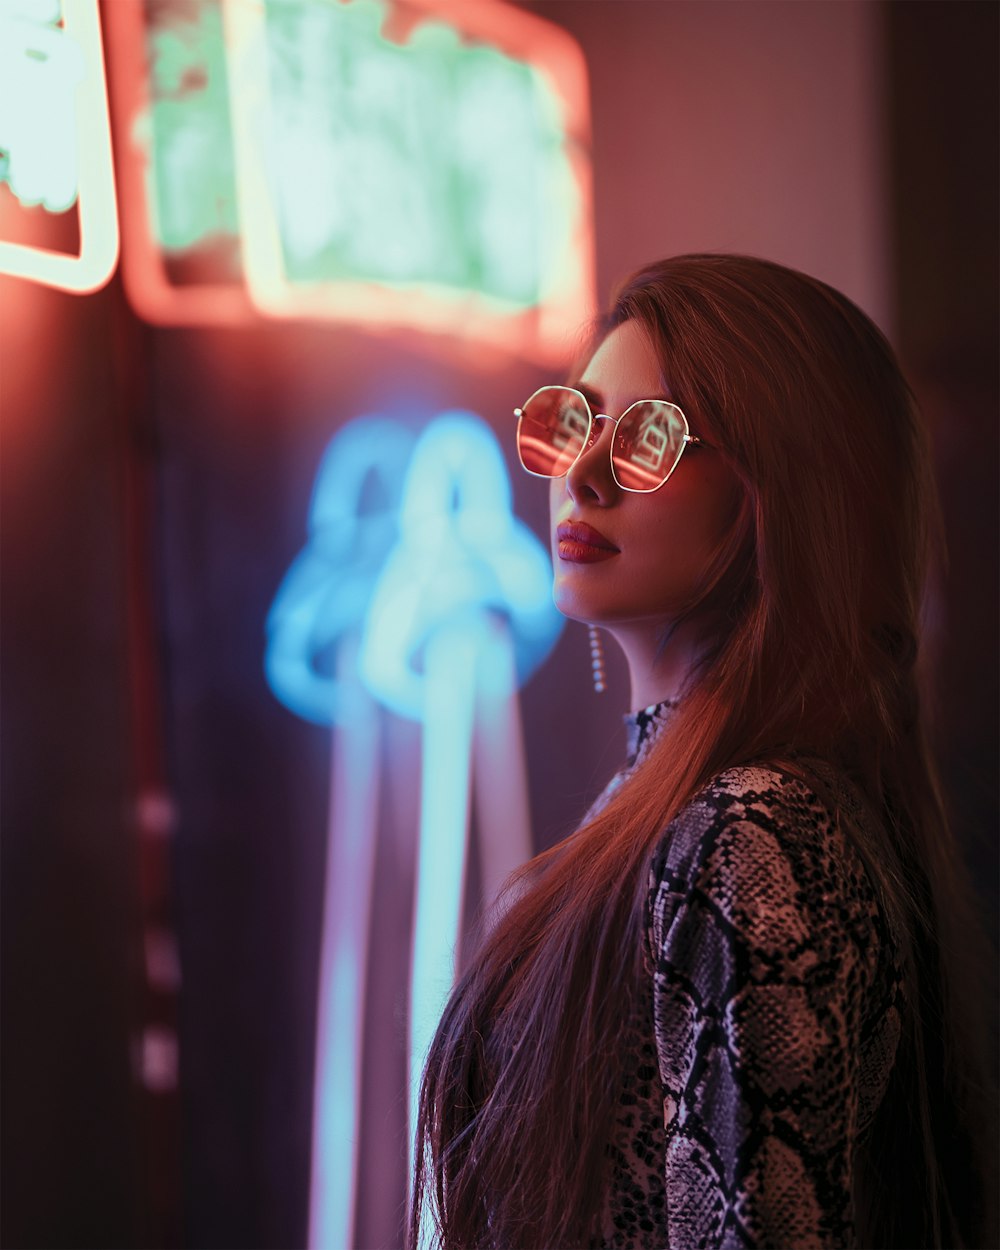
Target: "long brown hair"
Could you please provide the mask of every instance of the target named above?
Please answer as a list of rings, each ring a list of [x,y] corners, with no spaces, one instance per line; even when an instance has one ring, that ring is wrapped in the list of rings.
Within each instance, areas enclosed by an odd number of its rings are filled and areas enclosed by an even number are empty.
[[[729,255],[691,255],[647,266],[623,284],[597,335],[631,318],[646,327],[662,361],[665,386],[699,433],[729,459],[744,484],[742,506],[687,613],[700,616],[711,642],[679,708],[643,764],[596,818],[518,870],[445,1009],[427,1059],[421,1087],[407,1240],[415,1249],[426,1204],[444,1249],[584,1246],[595,1232],[608,1178],[606,1153],[622,1078],[619,1029],[638,991],[650,857],[670,818],[719,772],[749,760],[781,761],[821,788],[802,763],[811,756],[832,761],[855,782],[878,818],[855,840],[902,949],[908,1010],[892,1079],[875,1127],[875,1201],[859,1233],[866,1247],[996,1245],[991,1192],[994,1094],[986,1021],[976,1011],[992,987],[991,952],[959,850],[949,830],[927,741],[921,686],[920,616],[926,577],[940,530],[928,443],[911,394],[884,336],[856,306],[826,284],[771,262]]]

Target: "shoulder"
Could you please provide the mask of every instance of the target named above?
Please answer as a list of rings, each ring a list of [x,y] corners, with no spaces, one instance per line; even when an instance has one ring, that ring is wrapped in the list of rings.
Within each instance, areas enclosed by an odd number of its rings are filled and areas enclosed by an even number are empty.
[[[779,765],[764,763],[733,767],[717,775],[670,821],[656,848],[653,866],[676,873],[689,873],[701,866],[720,842],[730,841],[737,830],[745,831],[739,842],[746,854],[765,853],[774,841],[791,851],[833,824],[834,814],[815,789]]]
[[[834,836],[861,818],[861,803],[849,783],[825,765],[823,796],[818,785],[810,784],[781,765],[764,763],[732,767],[717,775],[670,821],[654,852],[654,867],[680,874],[699,868],[719,846],[733,843],[746,856],[757,857],[776,853],[814,856],[823,845],[843,850],[847,839]]]
[[[828,769],[823,793],[780,765],[764,763],[731,768],[719,774],[671,820],[655,849],[649,874],[650,938],[661,949],[673,919],[693,905],[733,937],[772,948],[801,940],[807,931],[813,941],[825,934],[835,946],[850,932],[862,944],[870,938],[878,910],[875,893],[851,835],[851,824],[859,819],[861,809],[847,782]]]

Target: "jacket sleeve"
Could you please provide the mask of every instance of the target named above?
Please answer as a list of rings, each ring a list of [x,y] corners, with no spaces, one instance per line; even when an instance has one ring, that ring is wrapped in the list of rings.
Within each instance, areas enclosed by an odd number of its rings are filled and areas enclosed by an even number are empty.
[[[826,811],[799,782],[799,792],[758,784],[748,796],[745,776],[738,787],[720,787],[688,812],[687,826],[670,830],[669,851],[654,862],[651,883],[654,1026],[664,1097],[666,1207],[671,1247],[746,1248],[856,1247],[852,1192],[853,1149],[859,1118],[859,1071],[863,1008],[873,974],[876,940],[867,897],[838,854]]]

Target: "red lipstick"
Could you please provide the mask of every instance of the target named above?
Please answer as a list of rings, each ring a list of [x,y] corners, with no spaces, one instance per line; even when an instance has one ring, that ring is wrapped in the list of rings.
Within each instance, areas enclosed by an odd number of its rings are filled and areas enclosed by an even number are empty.
[[[568,521],[560,524],[556,532],[558,553],[560,560],[576,563],[596,563],[610,558],[620,551],[605,536],[588,524],[581,522]]]

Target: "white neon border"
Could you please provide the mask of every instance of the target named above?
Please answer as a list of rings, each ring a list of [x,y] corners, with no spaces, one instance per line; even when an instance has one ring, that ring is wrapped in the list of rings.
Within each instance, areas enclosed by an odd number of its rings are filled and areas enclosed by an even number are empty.
[[[104,58],[98,0],[71,0],[63,5],[63,29],[78,45],[84,58],[85,72],[77,88],[75,114],[79,160],[77,211],[79,220],[80,252],[75,256],[49,249],[0,241],[0,272],[78,294],[89,294],[106,285],[117,265],[120,242]]]

